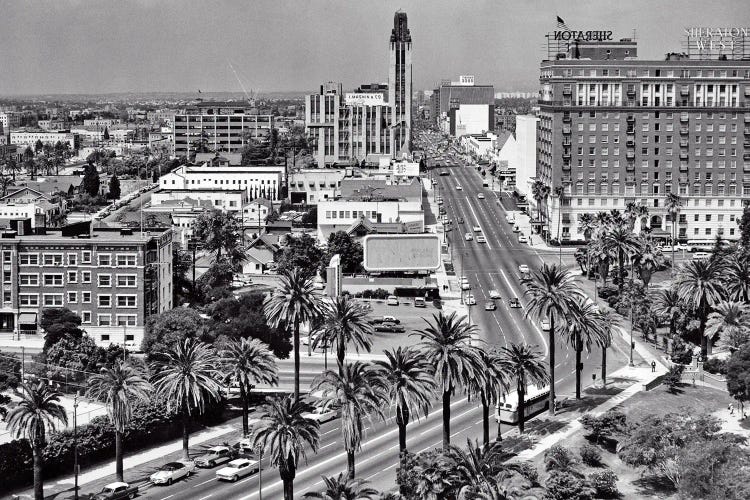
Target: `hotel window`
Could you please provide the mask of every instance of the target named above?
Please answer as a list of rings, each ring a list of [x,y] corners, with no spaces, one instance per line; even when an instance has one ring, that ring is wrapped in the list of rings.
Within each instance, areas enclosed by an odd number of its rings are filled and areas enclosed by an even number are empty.
[[[3,251],[3,262],[7,264],[12,262],[12,253],[9,251]]]
[[[39,298],[38,294],[19,294],[19,305],[23,307],[34,307],[39,306]]]
[[[81,271],[81,282],[84,283],[91,283],[91,271]]]
[[[117,308],[134,308],[137,306],[136,301],[136,295],[117,295]]]
[[[38,274],[19,274],[20,286],[39,286],[39,278]]]
[[[71,291],[67,292],[67,297],[68,303],[77,303],[78,297],[78,293],[74,291]]]
[[[63,254],[44,254],[44,266],[63,266]]]
[[[78,261],[78,257],[77,254],[73,253],[69,253],[68,256],[68,265],[71,266],[76,266]]]
[[[63,306],[63,294],[43,294],[43,306]]]
[[[137,287],[136,286],[136,275],[117,275],[117,287],[133,288]]]
[[[111,326],[111,315],[109,314],[98,314],[97,316],[98,326]]]
[[[44,286],[63,286],[63,274],[44,274],[43,278],[44,280]]]
[[[111,307],[111,296],[109,295],[98,295],[97,297],[97,301],[98,307],[102,307],[103,308],[107,307]]]
[[[117,315],[117,326],[137,326],[137,315]]]
[[[39,254],[34,254],[24,253],[19,255],[20,265],[39,265]]]
[[[91,303],[91,292],[89,291],[82,291],[81,294],[82,303]]]
[[[90,264],[91,262],[91,251],[83,251],[81,254],[81,263],[84,264]]]
[[[99,266],[111,266],[111,255],[109,254],[98,254],[97,257],[97,262]]]
[[[98,287],[111,287],[112,280],[111,279],[111,275],[107,274],[100,274],[97,276],[98,280]]]
[[[117,254],[117,267],[136,267],[136,255],[128,254]]]

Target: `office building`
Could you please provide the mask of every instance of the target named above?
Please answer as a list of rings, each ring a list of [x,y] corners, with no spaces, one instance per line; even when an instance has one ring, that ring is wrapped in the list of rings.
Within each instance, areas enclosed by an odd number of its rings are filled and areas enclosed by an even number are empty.
[[[2,130],[7,132],[14,128],[20,127],[21,121],[22,113],[13,111],[8,111],[4,112],[0,112],[0,123]]]
[[[186,108],[184,113],[175,114],[173,132],[174,155],[178,157],[184,156],[189,157],[202,149],[206,149],[213,152],[226,152],[230,153],[239,152],[252,140],[267,141],[274,126],[274,117],[270,115],[251,114],[252,105],[236,102],[199,102]]]
[[[247,191],[250,200],[261,197],[276,201],[280,199],[280,193],[284,172],[284,166],[236,166],[215,167],[207,163],[202,165],[182,165],[159,179],[159,188],[164,191],[180,190],[188,196],[189,191],[223,190],[227,191],[241,189]]]
[[[80,145],[80,135],[66,131],[62,131],[22,130],[20,131],[10,131],[10,143],[20,146],[34,147],[37,141],[54,146],[58,142],[69,144],[71,151],[77,149]]]
[[[399,11],[394,14],[394,26],[390,37],[389,60],[388,101],[391,107],[391,120],[394,145],[393,154],[399,155],[410,152],[411,135],[412,91],[412,40],[408,24],[407,13]]]
[[[432,115],[443,132],[454,137],[458,137],[469,134],[481,134],[495,130],[494,86],[490,85],[476,85],[474,75],[461,75],[458,82],[443,81],[433,92],[431,103]]]
[[[145,233],[133,233],[131,229],[90,228],[90,221],[73,224],[60,229],[32,232],[29,220],[15,220],[14,229],[0,233],[0,254],[2,258],[2,304],[0,308],[0,331],[31,335],[41,333],[38,326],[44,307],[65,307],[82,317],[82,327],[98,344],[106,346],[112,343],[139,346],[142,339],[145,321],[150,316],[172,309],[172,231],[167,230]]]
[[[624,39],[617,41],[578,41],[570,44],[567,52],[541,62],[540,75],[537,177],[554,191],[559,185],[564,188],[562,200],[551,196],[545,205],[539,227],[555,239],[559,233],[563,241],[584,239],[577,222],[582,214],[616,209],[624,210],[628,202],[640,203],[648,208],[649,216],[644,222],[655,237],[668,238],[674,230],[680,240],[712,240],[718,235],[731,240],[739,237],[737,222],[745,202],[750,199],[750,60],[727,55],[711,58],[694,54],[668,54],[664,60],[638,60],[636,41]],[[679,194],[682,206],[676,223],[670,220],[665,204],[668,193]]]

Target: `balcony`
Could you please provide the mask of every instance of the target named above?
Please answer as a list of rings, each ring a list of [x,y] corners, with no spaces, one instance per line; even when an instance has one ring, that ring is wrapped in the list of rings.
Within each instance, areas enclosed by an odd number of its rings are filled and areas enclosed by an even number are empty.
[[[562,122],[565,123],[571,123],[571,117],[569,115],[567,116],[564,115],[562,118]]]
[[[679,156],[680,156],[680,160],[688,160],[688,153],[684,152],[681,152]]]
[[[681,115],[680,118],[680,122],[683,123],[687,123],[689,121],[689,117],[686,115]]]
[[[566,135],[572,134],[571,133],[571,127],[567,126],[568,127],[564,126],[562,130],[562,133]]]
[[[631,172],[635,170],[635,164],[631,162],[626,164],[626,171]]]
[[[562,155],[563,159],[570,159],[571,157],[571,152],[569,151],[563,151]]]
[[[626,158],[630,160],[634,159],[635,157],[635,153],[632,151],[628,151],[626,154]]]
[[[630,140],[626,141],[626,146],[630,148],[633,148],[635,146],[635,142],[633,140]]]
[[[746,85],[744,89],[744,94],[746,97],[750,97],[750,85]]]
[[[689,88],[681,88],[680,93],[680,95],[685,96],[689,96],[690,93]]]
[[[744,135],[750,135],[750,127],[745,127],[744,130]]]
[[[679,144],[680,144],[680,147],[685,148],[689,146],[689,141],[685,140],[681,140]]]
[[[748,161],[750,160],[750,153],[744,153],[743,156],[743,160]]]
[[[564,87],[562,92],[564,96],[565,95],[572,95],[572,88],[568,87]]]
[[[689,131],[689,129],[687,128],[681,128],[680,130],[680,134],[683,135],[688,135]]]
[[[635,89],[628,89],[626,92],[627,95],[630,96],[635,96],[636,94],[636,93]]]
[[[568,163],[563,163],[562,167],[562,171],[570,171],[571,169],[571,165]]]
[[[634,123],[635,121],[635,117],[633,116],[628,116],[626,119],[627,122],[630,123]]]
[[[745,124],[750,123],[750,114],[748,114],[746,113],[744,117],[744,122],[747,123]]]
[[[635,133],[635,132],[634,128],[630,127],[628,129],[627,127],[626,133],[629,135],[634,135]]]
[[[688,170],[688,165],[686,164],[680,164],[679,171],[682,172],[687,172]]]

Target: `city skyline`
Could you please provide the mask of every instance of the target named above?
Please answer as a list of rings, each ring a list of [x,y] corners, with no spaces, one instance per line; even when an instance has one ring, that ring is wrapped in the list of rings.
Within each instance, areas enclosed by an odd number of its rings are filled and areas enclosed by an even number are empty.
[[[690,26],[736,26],[735,18],[748,10],[741,0],[726,0],[706,11],[704,2],[690,0],[675,2],[675,9],[649,10],[647,0],[636,0],[623,7],[614,2],[507,2],[480,1],[467,5],[450,2],[383,2],[363,10],[357,3],[330,1],[296,3],[259,1],[249,5],[238,2],[199,3],[138,1],[122,4],[68,0],[54,3],[32,2],[44,10],[29,8],[29,3],[0,2],[5,15],[0,20],[0,32],[7,34],[0,60],[0,95],[155,92],[242,92],[241,86],[260,92],[305,92],[330,79],[341,80],[345,88],[353,88],[362,83],[383,81],[382,69],[388,59],[387,52],[379,49],[387,38],[382,27],[390,24],[393,12],[400,8],[409,15],[414,44],[414,88],[429,89],[442,79],[473,73],[479,83],[494,84],[498,91],[535,89],[539,61],[545,57],[545,33],[554,30],[556,16],[561,16],[572,29],[608,29],[618,38],[631,36],[635,28],[642,59],[660,59],[666,52],[679,51],[683,28]]]

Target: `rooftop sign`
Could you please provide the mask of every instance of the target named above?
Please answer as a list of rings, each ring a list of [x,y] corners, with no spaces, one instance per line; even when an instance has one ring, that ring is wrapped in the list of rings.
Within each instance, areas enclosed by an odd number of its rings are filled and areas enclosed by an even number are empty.
[[[345,105],[361,105],[372,106],[385,104],[385,101],[383,93],[345,93]]]
[[[611,41],[613,32],[610,30],[589,30],[585,31],[573,30],[559,30],[553,32],[552,39],[558,41]]]
[[[363,239],[364,261],[364,268],[368,271],[378,272],[393,271],[405,271],[434,270],[440,267],[440,242],[438,234],[399,234],[397,235],[368,235]]]
[[[740,59],[750,55],[750,44],[748,38],[750,34],[750,28],[746,27],[686,27],[684,31],[684,44],[688,54],[700,58],[717,58],[723,56],[732,59]]]

